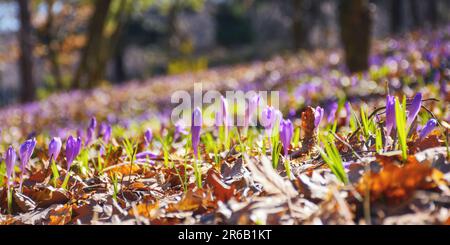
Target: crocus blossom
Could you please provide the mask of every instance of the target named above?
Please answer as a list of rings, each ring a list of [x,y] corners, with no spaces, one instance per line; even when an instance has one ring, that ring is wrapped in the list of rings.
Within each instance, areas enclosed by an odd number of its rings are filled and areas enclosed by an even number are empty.
[[[220,105],[218,110],[216,114],[216,125],[217,127],[222,126],[229,126],[228,104],[228,101],[222,96],[221,95],[220,101]]]
[[[95,117],[92,117],[90,121],[89,127],[87,129],[87,134],[86,145],[89,145],[91,143],[95,136],[95,130],[97,126],[97,122]]]
[[[199,107],[196,107],[193,112],[192,115],[192,124],[191,129],[192,141],[192,145],[194,152],[195,157],[197,158],[198,156],[198,147],[200,140],[200,133],[202,125],[202,113]]]
[[[413,99],[408,109],[407,122],[408,128],[412,124],[421,108],[422,95],[421,93],[417,93],[415,97]]]
[[[71,165],[76,157],[77,157],[81,150],[81,138],[79,137],[75,139],[74,137],[70,136],[69,136],[66,143],[66,151],[67,169],[69,172]]]
[[[48,149],[48,155],[52,160],[56,160],[59,155],[62,145],[61,139],[58,137],[53,137],[49,144]]]
[[[436,127],[438,123],[436,119],[435,120],[434,118],[429,120],[421,131],[419,136],[420,140],[422,140],[432,132],[435,127]]]
[[[314,123],[315,127],[319,127],[318,126],[320,123],[323,117],[324,111],[323,107],[317,106],[314,111]]]
[[[288,149],[290,145],[290,144],[293,134],[293,126],[290,120],[288,119],[286,120],[281,120],[280,127],[280,139],[282,143],[284,150],[284,154],[286,157],[288,153]]]
[[[153,135],[152,131],[149,127],[144,133],[144,137],[145,143],[147,146],[150,145],[151,141],[152,141]]]
[[[385,120],[387,135],[390,135],[392,130],[394,129],[396,124],[395,107],[395,97],[390,95],[387,95],[386,102],[386,120]]]
[[[261,113],[261,122],[266,131],[267,135],[270,136],[271,136],[271,131],[276,119],[275,110],[273,107],[269,106],[267,106]]]
[[[26,141],[20,146],[20,148],[19,152],[21,163],[20,167],[23,172],[27,166],[33,152],[36,144],[36,140],[34,138]]]
[[[8,150],[7,150],[5,158],[6,168],[6,173],[8,181],[8,186],[10,185],[11,181],[12,174],[14,169],[14,167],[16,160],[16,153],[13,147],[11,146],[9,146]]]
[[[137,153],[136,155],[136,159],[144,159],[149,158],[151,159],[157,157],[157,154],[153,153],[149,151],[145,151],[143,152]]]
[[[257,112],[259,104],[260,99],[260,95],[256,95],[250,99],[249,98],[249,102],[245,112],[245,122],[244,120],[245,125],[243,126],[248,127],[251,122],[252,122],[255,112]],[[252,125],[253,127],[253,124]]]
[[[345,119],[346,125],[348,125],[352,116],[352,109],[350,104],[351,103],[347,101],[344,105],[346,113],[346,121]]]
[[[104,134],[103,132],[103,136],[102,138],[105,143],[108,143],[111,137],[112,133],[112,129],[111,125],[107,124],[105,127]]]
[[[328,123],[330,123],[334,122],[338,108],[338,103],[334,102],[330,105],[329,109],[329,113],[327,119]]]
[[[188,131],[186,131],[184,124],[182,121],[178,121],[175,125],[175,127],[173,139],[175,141],[177,141],[180,136],[183,135],[187,135],[188,133]]]

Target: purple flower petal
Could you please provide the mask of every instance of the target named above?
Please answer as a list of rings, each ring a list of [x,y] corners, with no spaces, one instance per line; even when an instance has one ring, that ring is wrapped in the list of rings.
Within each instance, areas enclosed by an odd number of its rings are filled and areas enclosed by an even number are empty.
[[[409,106],[408,110],[407,123],[408,127],[412,124],[421,108],[422,95],[421,93],[417,93],[415,97],[413,99],[410,106]]]
[[[192,145],[194,152],[195,157],[197,158],[198,156],[198,147],[200,140],[200,135],[202,124],[202,113],[200,109],[201,108],[196,107],[193,112],[192,115],[192,124],[191,128],[192,140]]]
[[[426,124],[424,127],[421,131],[419,136],[420,140],[422,140],[432,132],[435,127],[436,127],[438,123],[436,119],[430,119]]]

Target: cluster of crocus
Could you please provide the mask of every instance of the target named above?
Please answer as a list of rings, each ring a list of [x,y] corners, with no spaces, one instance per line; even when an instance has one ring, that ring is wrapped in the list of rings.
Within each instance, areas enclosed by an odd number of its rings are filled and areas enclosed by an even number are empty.
[[[386,121],[385,119],[386,133],[389,136],[394,128],[395,130],[396,124],[395,100],[398,98],[393,97],[395,96],[387,95],[386,100]],[[422,99],[422,95],[421,93],[417,93],[414,97],[410,104],[407,108],[407,125],[405,125],[409,128],[412,124],[417,116],[421,108]]]

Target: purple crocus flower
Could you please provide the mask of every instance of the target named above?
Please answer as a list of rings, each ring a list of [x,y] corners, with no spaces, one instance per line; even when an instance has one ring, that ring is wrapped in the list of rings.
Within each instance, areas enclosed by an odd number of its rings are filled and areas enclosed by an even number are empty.
[[[21,163],[20,168],[21,170],[20,185],[19,189],[21,190],[22,189],[23,177],[24,172],[32,155],[36,144],[36,140],[34,138],[26,141],[20,146],[19,152]]]
[[[20,154],[21,165],[20,167],[22,171],[24,171],[32,155],[36,144],[36,140],[33,138],[34,139],[30,139],[24,142],[20,147],[19,156]]]
[[[87,134],[86,145],[89,145],[94,138],[95,136],[95,130],[97,126],[97,122],[95,117],[92,117],[90,121],[89,127],[87,129]]]
[[[420,140],[422,140],[432,132],[435,127],[436,127],[438,123],[436,119],[435,120],[434,118],[429,120],[421,131],[419,136]]]
[[[103,133],[103,137],[102,137],[104,142],[107,143],[108,143],[111,137],[112,133],[112,129],[111,125],[107,124],[105,127],[105,129]]]
[[[70,136],[69,136],[66,143],[66,153],[67,167],[67,171],[69,171],[71,166],[71,165],[76,157],[77,157],[81,150],[81,144],[82,146],[81,139],[80,137],[79,137],[75,139],[74,137]]]
[[[386,120],[385,120],[387,135],[390,135],[392,130],[393,129],[394,129],[396,124],[395,107],[395,97],[390,95],[387,95],[386,100]]]
[[[149,146],[153,137],[152,131],[149,127],[144,133],[144,137],[145,143],[148,147]]]
[[[255,112],[257,112],[258,106],[259,106],[260,96],[258,95],[256,95],[250,99],[248,105],[245,112],[245,122],[244,120],[245,125],[243,126],[248,127],[254,116]],[[253,127],[253,124],[252,125]]]
[[[347,101],[344,105],[346,113],[346,125],[348,125],[350,121],[351,115],[352,117],[351,113],[352,109],[351,108],[350,102]]]
[[[192,115],[192,124],[191,128],[192,140],[192,145],[194,152],[195,158],[199,157],[198,156],[198,147],[200,140],[200,133],[202,125],[202,113],[199,107],[196,107],[193,112]]]
[[[50,159],[52,160],[56,160],[59,155],[62,145],[61,139],[58,137],[53,137],[49,144],[48,149],[48,154]]]
[[[318,126],[320,123],[323,117],[324,111],[323,107],[317,106],[314,111],[314,115],[315,119],[314,121],[315,127],[319,127]]]
[[[178,121],[175,125],[175,127],[173,139],[175,141],[177,141],[180,136],[182,135],[186,135],[188,134],[188,130],[187,132],[184,126],[184,123],[182,121]]]
[[[265,129],[268,136],[271,136],[271,132],[276,119],[275,110],[273,107],[269,106],[267,106],[261,113],[261,121],[262,125]]]
[[[330,123],[334,122],[335,118],[336,118],[336,114],[338,107],[338,103],[334,102],[330,105],[329,109],[329,113],[327,119],[328,123]]]
[[[288,149],[290,145],[290,144],[293,134],[293,126],[290,120],[288,119],[286,120],[281,120],[280,127],[280,139],[283,145],[284,150],[284,154],[286,157],[288,153]]]
[[[229,121],[228,112],[228,101],[222,96],[221,96],[219,109],[216,114],[216,125],[217,127],[222,126],[228,126]]]
[[[421,108],[422,95],[421,93],[417,93],[415,97],[413,99],[408,109],[407,122],[408,127],[412,124]]]
[[[143,152],[137,153],[136,155],[136,159],[138,160],[150,158],[151,159],[157,157],[157,155],[156,154],[149,151],[145,151]]]
[[[8,150],[7,150],[5,158],[7,179],[8,179],[8,187],[11,183],[11,179],[14,168],[14,167],[16,160],[16,153],[13,147],[11,146],[9,146]]]

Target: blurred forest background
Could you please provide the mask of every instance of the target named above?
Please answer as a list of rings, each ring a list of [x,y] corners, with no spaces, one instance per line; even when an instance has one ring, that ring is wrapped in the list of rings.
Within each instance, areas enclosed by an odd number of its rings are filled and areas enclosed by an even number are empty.
[[[371,40],[425,28],[430,30],[447,23],[450,17],[450,0],[248,0],[53,0],[0,0],[0,106],[15,103],[42,99],[55,92],[104,86],[135,80],[143,81],[151,76],[198,71],[221,65],[265,59],[277,54],[292,54],[303,50],[341,48],[345,51],[347,67],[351,73],[364,70],[367,66]]]

